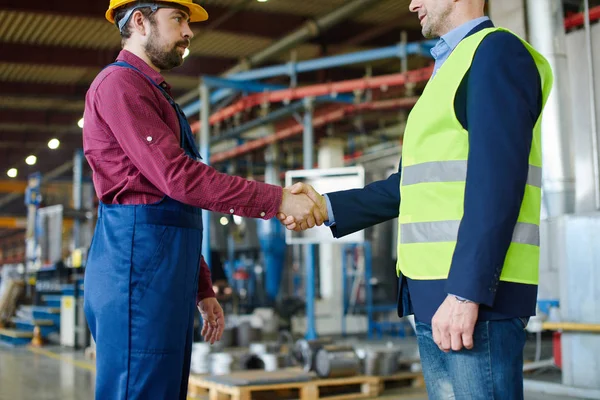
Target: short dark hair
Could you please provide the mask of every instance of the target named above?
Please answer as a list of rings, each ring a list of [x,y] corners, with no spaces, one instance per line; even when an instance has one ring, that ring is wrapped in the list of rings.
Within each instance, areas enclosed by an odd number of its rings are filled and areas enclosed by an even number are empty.
[[[155,22],[155,15],[150,7],[142,7],[135,10],[136,11],[140,11],[145,18],[147,18],[153,25]],[[128,5],[115,10],[114,18],[116,25],[120,21],[131,8],[132,6]],[[122,44],[125,40],[130,38],[132,33],[130,25],[128,21],[123,27],[120,32],[122,40]]]

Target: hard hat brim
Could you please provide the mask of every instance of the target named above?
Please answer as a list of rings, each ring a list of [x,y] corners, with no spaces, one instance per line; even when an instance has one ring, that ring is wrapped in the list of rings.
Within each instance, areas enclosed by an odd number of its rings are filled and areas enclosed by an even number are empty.
[[[190,13],[190,22],[200,22],[208,20],[208,14],[206,10],[201,6],[192,2],[186,2],[174,0],[167,0],[167,2],[175,3],[185,7],[189,9]],[[114,24],[114,13],[115,9],[125,5],[132,1],[125,1],[121,4],[120,4],[113,8],[109,8],[106,13],[105,17],[110,23]],[[166,1],[162,0],[160,1]]]

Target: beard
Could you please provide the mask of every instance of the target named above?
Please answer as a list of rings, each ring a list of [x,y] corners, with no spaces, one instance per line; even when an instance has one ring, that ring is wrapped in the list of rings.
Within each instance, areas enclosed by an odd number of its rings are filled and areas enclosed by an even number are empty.
[[[425,38],[430,39],[438,38],[448,31],[448,21],[449,15],[453,12],[449,4],[447,7],[443,9],[433,10],[427,13],[425,25],[422,28],[422,33]]]
[[[183,64],[183,56],[179,51],[178,46],[189,46],[189,41],[180,41],[176,43],[170,48],[161,44],[154,30],[150,35],[150,36],[145,46],[145,51],[153,65],[162,71],[167,71],[180,66]]]

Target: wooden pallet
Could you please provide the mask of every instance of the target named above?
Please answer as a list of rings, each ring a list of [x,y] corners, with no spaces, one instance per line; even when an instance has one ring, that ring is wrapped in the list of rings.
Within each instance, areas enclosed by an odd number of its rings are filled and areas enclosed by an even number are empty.
[[[292,399],[309,400],[317,400],[321,399],[334,400],[368,399],[375,398],[392,385],[401,382],[406,385],[419,386],[422,379],[421,373],[406,372],[387,377],[365,376],[331,379],[315,379],[308,381],[241,386],[227,385],[205,379],[206,377],[191,375],[189,382],[189,398],[197,398],[208,395],[208,400],[250,400],[255,399],[268,400]]]
[[[378,377],[380,381],[382,391],[399,387],[409,386],[421,388],[425,388],[425,384],[422,372],[411,372],[407,371],[405,372],[400,372],[394,375]]]

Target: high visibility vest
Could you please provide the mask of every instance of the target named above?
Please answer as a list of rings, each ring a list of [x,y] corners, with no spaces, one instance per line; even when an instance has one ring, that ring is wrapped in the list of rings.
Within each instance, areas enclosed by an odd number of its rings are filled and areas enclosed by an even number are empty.
[[[506,29],[489,27],[462,40],[426,87],[421,97],[409,115],[403,141],[399,215],[397,272],[416,280],[428,280],[447,279],[456,245],[459,227],[464,211],[464,196],[469,148],[468,133],[457,119],[454,108],[454,99],[460,85],[471,64],[478,46],[489,33]],[[518,219],[499,279],[505,281],[532,284],[538,284],[539,250],[539,231],[541,204],[542,158],[541,149],[541,114],[533,130],[533,138],[529,159],[529,174]],[[547,60],[527,43],[521,39],[531,54],[540,73],[544,106],[552,87],[553,79],[551,68]]]

